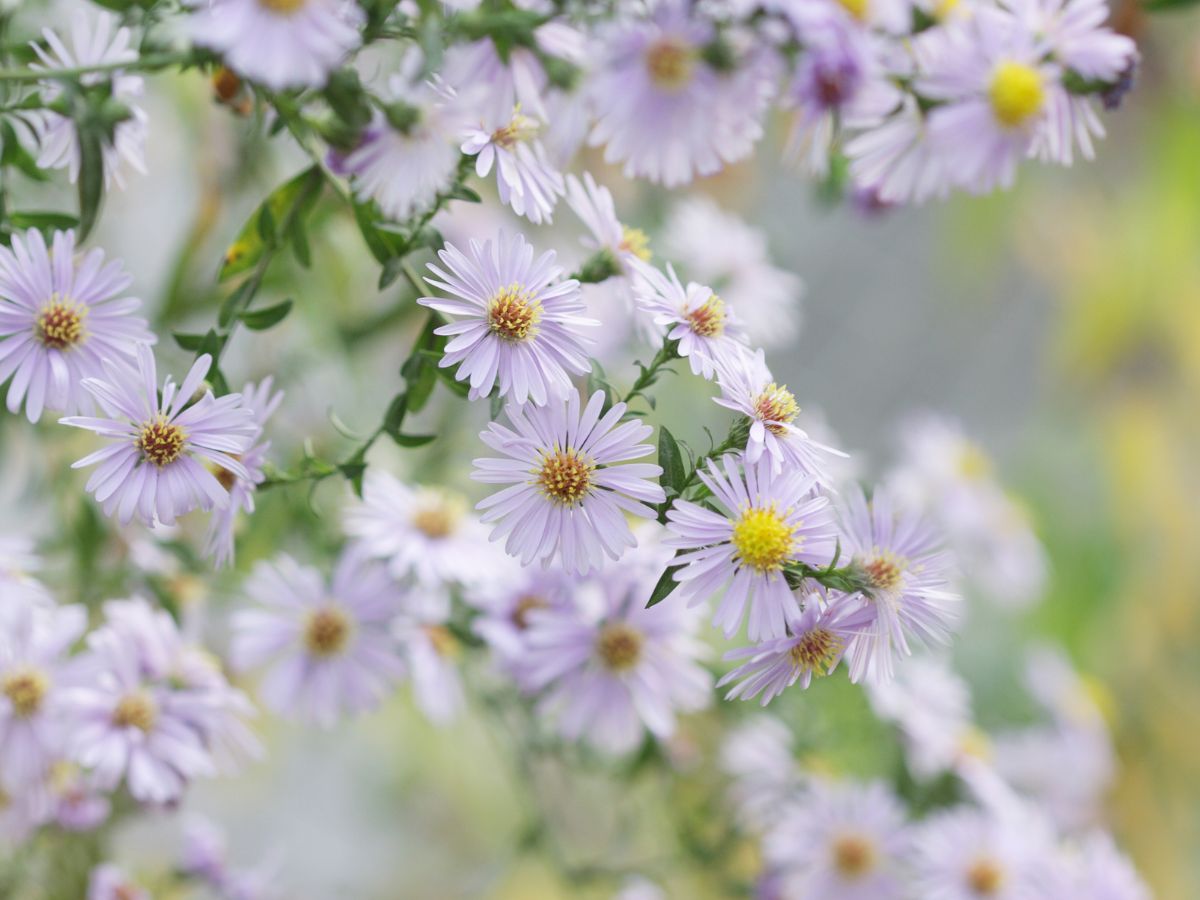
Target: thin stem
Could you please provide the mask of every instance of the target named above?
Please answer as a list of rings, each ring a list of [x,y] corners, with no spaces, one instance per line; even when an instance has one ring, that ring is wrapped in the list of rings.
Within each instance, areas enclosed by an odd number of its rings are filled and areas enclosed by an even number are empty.
[[[629,391],[621,400],[627,406],[637,397],[646,395],[646,391],[655,383],[662,368],[669,363],[679,358],[677,340],[664,339],[664,342],[648,366],[643,366],[640,374]]]
[[[0,69],[0,82],[28,83],[46,80],[75,80],[90,74],[120,71],[134,71],[149,72],[192,61],[193,56],[189,53],[166,53],[147,56],[134,60],[119,61],[65,68],[51,68],[34,70],[29,68],[11,69]]]

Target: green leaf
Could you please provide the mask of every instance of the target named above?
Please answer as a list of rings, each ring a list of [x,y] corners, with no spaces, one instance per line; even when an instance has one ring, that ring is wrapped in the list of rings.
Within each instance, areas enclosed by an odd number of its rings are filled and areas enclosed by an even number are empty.
[[[406,392],[401,392],[394,397],[385,415],[383,426],[385,432],[394,438],[399,435],[408,410],[408,396]]]
[[[222,304],[218,313],[218,323],[221,328],[226,328],[233,322],[239,311],[249,305],[257,291],[259,285],[258,280],[253,278],[246,281],[230,294]]]
[[[27,177],[36,181],[49,181],[49,174],[38,166],[34,157],[26,150],[17,137],[16,133],[10,122],[6,120],[0,123],[0,166],[9,167],[14,167]]]
[[[243,311],[238,317],[242,324],[251,330],[260,331],[267,330],[282,321],[290,312],[293,307],[293,302],[290,298],[267,308]]]
[[[79,240],[83,241],[91,232],[97,219],[104,191],[103,133],[96,128],[90,127],[79,127],[78,132],[78,142],[80,153],[80,171],[78,185],[79,209]]]
[[[661,480],[662,486],[671,488],[677,495],[682,491],[687,479],[687,474],[685,465],[679,445],[668,429],[664,426],[660,428],[658,454],[658,462],[663,470]]]
[[[678,584],[674,579],[674,574],[684,567],[678,565],[667,567],[656,584],[646,605],[647,608],[653,607],[664,600],[674,591]]]
[[[354,209],[355,217],[368,248],[379,264],[386,264],[389,260],[403,256],[407,251],[407,243],[401,235],[381,227],[383,220],[378,208],[373,204],[356,203]]]
[[[294,238],[295,220],[315,201],[322,183],[322,173],[318,167],[313,166],[286,182],[271,193],[256,210],[227,249],[218,280],[223,281],[248,271],[257,265],[269,248],[273,248],[279,240],[278,228],[280,223],[288,224],[288,234]]]
[[[8,218],[13,228],[26,229],[33,228],[45,231],[56,230],[65,230],[77,227],[80,220],[72,214],[46,211],[13,211]]]
[[[435,440],[437,435],[417,435],[393,434],[391,436],[396,443],[401,446],[410,448],[422,446]]]

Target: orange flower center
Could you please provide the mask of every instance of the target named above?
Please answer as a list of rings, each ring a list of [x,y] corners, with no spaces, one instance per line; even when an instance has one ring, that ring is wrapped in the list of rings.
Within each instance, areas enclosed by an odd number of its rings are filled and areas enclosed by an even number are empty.
[[[87,312],[87,306],[57,299],[57,294],[53,300],[39,312],[35,325],[35,336],[42,345],[48,349],[63,350],[69,349],[82,341],[84,337],[84,322]]]
[[[543,456],[541,468],[537,473],[537,481],[545,496],[563,505],[570,506],[580,504],[590,491],[592,486],[592,474],[596,466],[578,451],[573,449],[561,450]]]
[[[614,672],[623,672],[635,667],[641,657],[644,639],[641,633],[624,623],[612,623],[602,628],[596,643],[596,649],[601,661],[606,668]]]

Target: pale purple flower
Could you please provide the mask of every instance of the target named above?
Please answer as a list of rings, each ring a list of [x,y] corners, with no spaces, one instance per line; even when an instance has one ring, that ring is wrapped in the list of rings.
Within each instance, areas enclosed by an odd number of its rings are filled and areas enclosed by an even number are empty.
[[[637,419],[621,422],[627,407],[621,402],[602,414],[605,394],[597,390],[581,412],[579,395],[572,391],[565,400],[533,408],[510,405],[505,409],[512,428],[493,422],[479,437],[505,458],[476,458],[472,478],[485,483],[511,485],[478,503],[485,524],[495,523],[490,539],[505,540],[505,550],[526,565],[558,559],[566,570],[584,575],[600,567],[606,555],[614,561],[637,543],[624,514],[653,518],[656,513],[651,505],[665,501],[665,491],[654,481],[663,471],[657,464],[628,462],[654,453],[653,445],[644,443],[653,429]]]
[[[776,382],[766,364],[763,351],[759,350],[752,354],[748,351],[738,354],[732,362],[724,360],[717,366],[717,379],[723,395],[714,402],[749,418],[751,424],[745,452],[746,462],[754,464],[765,456],[775,471],[779,473],[785,466],[812,476],[820,487],[829,487],[831,480],[828,465],[830,456],[845,457],[844,453],[813,440],[794,423],[801,410],[793,394],[784,386]]]
[[[15,413],[24,400],[26,417],[37,423],[44,408],[72,414],[92,410],[93,404],[81,385],[84,378],[103,375],[102,358],[133,361],[138,343],[153,343],[155,339],[143,320],[130,314],[141,305],[139,300],[122,296],[132,280],[117,259],[104,264],[104,251],[95,248],[76,260],[74,231],[55,231],[49,251],[39,230],[12,235],[11,247],[0,247],[0,384],[12,377],[7,396],[8,410]]]
[[[103,10],[93,17],[81,13],[71,16],[70,46],[52,29],[42,29],[48,50],[37,43],[31,44],[40,62],[33,65],[34,70],[48,70],[95,67],[137,61],[138,53],[131,45],[132,34],[129,28],[119,26],[119,17]],[[130,116],[116,125],[111,144],[106,143],[102,151],[105,183],[124,187],[122,168],[125,164],[142,174],[146,171],[144,153],[147,130],[147,114],[136,102],[143,94],[144,83],[141,76],[117,71],[84,75],[81,80],[86,86],[110,81],[113,98],[129,110]],[[28,120],[41,146],[37,161],[40,168],[67,169],[71,183],[78,181],[82,160],[78,131],[72,118],[46,108],[28,114]],[[41,85],[41,99],[46,107],[63,94],[63,81],[47,78]]]
[[[1061,849],[1042,875],[1036,879],[1036,887],[1029,897],[1033,900],[1060,900],[1064,898],[1077,898],[1089,900],[1151,900],[1153,895],[1130,861],[1116,846],[1111,835],[1103,832],[1092,832],[1076,845]]]
[[[946,198],[954,182],[941,155],[931,143],[927,118],[914,99],[908,97],[894,114],[850,137],[845,148],[852,180],[859,190],[866,193],[875,205],[922,203],[931,198]]]
[[[943,644],[948,642],[952,625],[957,620],[960,597],[950,587],[952,559],[942,546],[941,536],[922,515],[896,510],[887,489],[876,489],[869,503],[860,489],[852,488],[845,492],[841,510],[842,548],[864,580],[863,601],[874,613],[874,624],[853,640],[849,649],[851,681],[891,679],[897,657],[911,655],[910,638],[925,644]]]
[[[396,638],[410,678],[416,705],[430,722],[440,726],[447,725],[456,719],[466,704],[457,658],[461,651],[458,641],[445,625],[447,616],[400,615],[392,625],[392,634]]]
[[[856,603],[842,598],[826,604],[818,594],[811,594],[806,598],[804,612],[790,614],[788,636],[768,640],[756,645],[731,651],[725,654],[725,660],[745,660],[718,682],[718,687],[733,684],[725,699],[752,699],[761,694],[763,707],[797,681],[807,690],[813,678],[832,673],[842,658],[851,639],[871,623],[872,615]]]
[[[104,359],[104,378],[85,378],[83,385],[101,407],[105,417],[66,417],[61,423],[90,430],[111,441],[110,445],[74,463],[72,469],[99,464],[85,487],[103,507],[105,515],[116,515],[123,525],[131,521],[135,513],[147,525],[157,521],[168,525],[195,508],[207,510],[229,504],[230,495],[205,464],[211,464],[243,479],[250,479],[249,471],[235,457],[248,451],[257,431],[253,411],[245,407],[238,393],[216,398],[209,390],[192,403],[213,361],[206,353],[197,359],[179,386],[168,375],[159,398],[156,362],[150,347],[138,345],[136,369]]]
[[[767,56],[743,50],[730,71],[717,71],[701,53],[714,36],[713,26],[692,15],[685,3],[670,1],[657,4],[648,18],[622,17],[600,35],[599,61],[587,87],[598,119],[590,137],[591,145],[605,145],[605,162],[622,164],[626,177],[643,177],[671,188],[687,182],[697,175],[709,175],[748,155],[762,135],[761,121],[771,91],[772,73]]]
[[[404,600],[399,587],[381,563],[365,560],[361,550],[352,547],[341,554],[329,585],[315,568],[301,566],[287,555],[258,565],[245,584],[245,595],[258,605],[234,614],[231,660],[238,669],[268,667],[258,690],[265,705],[274,712],[329,728],[343,715],[360,713],[377,707],[404,671],[388,627]]]
[[[554,264],[555,254],[550,250],[534,260],[534,249],[519,233],[510,238],[501,232],[495,241],[469,243],[469,256],[450,244],[438,254],[444,269],[432,263],[428,267],[438,278],[425,277],[428,283],[451,294],[455,299],[424,297],[417,302],[456,319],[435,332],[449,337],[440,367],[458,366],[455,379],[470,382],[470,399],[487,396],[499,382],[499,394],[520,404],[530,400],[539,406],[572,391],[570,374],[586,374],[591,368],[584,349],[587,342],[578,329],[599,324],[580,315],[584,309],[576,279],[558,280],[563,270]]]
[[[195,44],[209,48],[221,55],[228,66],[239,74],[273,90],[324,85],[331,71],[342,64],[361,42],[360,29],[366,18],[359,5],[350,0],[187,0],[195,8],[189,26]]]
[[[442,73],[443,78],[458,94],[464,107],[475,114],[475,118],[487,121],[505,120],[517,109],[544,121],[549,119],[542,101],[549,81],[544,69],[532,48],[514,45],[502,59],[490,37],[469,43],[455,44],[447,48]]]
[[[738,631],[749,605],[748,636],[751,641],[786,637],[788,620],[799,613],[799,604],[787,583],[783,567],[796,561],[823,567],[833,559],[838,534],[828,498],[815,494],[813,478],[793,469],[776,474],[766,463],[741,465],[737,456],[726,455],[720,464],[711,460],[700,476],[721,512],[684,500],[676,500],[666,516],[672,537],[664,543],[681,551],[672,562],[681,567],[674,576],[679,585],[678,592],[696,606],[726,589],[712,622],[730,638]]]
[[[732,779],[730,794],[739,821],[749,830],[760,833],[775,825],[790,802],[805,783],[800,764],[796,757],[793,734],[782,721],[768,714],[760,714],[751,717],[728,732],[722,743],[720,754],[721,769]]]
[[[558,198],[565,190],[563,176],[551,163],[544,147],[537,137],[540,126],[538,121],[516,110],[502,120],[493,120],[467,130],[461,151],[468,156],[476,156],[476,174],[483,179],[495,168],[498,193],[501,201],[519,215],[524,216],[534,224],[549,223]]]
[[[256,488],[266,479],[263,469],[271,445],[270,441],[261,439],[267,422],[282,402],[283,391],[272,392],[273,378],[267,377],[257,384],[249,383],[242,390],[243,405],[253,412],[257,433],[250,448],[237,457],[249,477],[243,478],[228,470],[217,467],[215,474],[218,480],[229,492],[229,502],[213,510],[206,542],[206,553],[213,557],[216,566],[221,567],[232,563],[234,556],[236,527],[239,513],[250,515],[254,513]]]
[[[613,262],[619,273],[628,275],[628,268],[634,258],[646,261],[650,258],[647,235],[640,230],[628,227],[618,219],[612,194],[606,187],[597,183],[591,173],[585,172],[581,181],[576,175],[567,175],[567,202],[590,233],[582,242],[593,253],[605,252],[611,255]]]
[[[909,843],[904,809],[891,791],[880,782],[862,784],[818,781],[789,806],[776,826],[768,834],[763,846],[767,859],[781,875],[786,886],[786,896],[816,900],[899,900],[909,896],[901,874]]]
[[[84,772],[74,763],[59,761],[53,767],[48,780],[53,804],[52,818],[57,826],[67,831],[84,832],[94,830],[107,820],[111,812],[111,803],[108,797],[101,792],[90,774]]]
[[[235,868],[230,864],[227,842],[224,832],[209,820],[195,817],[185,824],[178,866],[180,871],[208,886],[223,900],[260,900],[278,895],[275,889],[278,865],[276,860],[269,858],[250,869]]]
[[[121,868],[112,863],[104,863],[92,869],[89,878],[87,900],[152,900],[150,892],[128,877]]]
[[[552,720],[566,740],[584,740],[606,753],[619,754],[633,750],[648,732],[661,741],[674,733],[677,712],[702,709],[711,699],[711,675],[696,661],[706,654],[705,645],[695,636],[697,617],[680,602],[670,598],[647,610],[645,605],[652,572],[636,562],[610,566],[578,588],[572,605],[530,611],[527,637],[527,688],[539,693],[538,711]]]
[[[685,288],[668,262],[666,276],[659,269],[640,260],[632,260],[636,276],[634,280],[634,296],[639,307],[657,327],[666,330],[666,339],[678,341],[678,354],[689,361],[692,372],[707,379],[713,379],[718,364],[732,364],[745,347],[745,334],[740,322],[729,305],[708,287],[691,281]]]
[[[386,561],[396,579],[413,579],[425,588],[438,588],[446,584],[470,584],[489,578],[499,565],[486,539],[486,531],[468,508],[465,498],[450,491],[431,487],[413,487],[376,468],[370,468],[365,475],[361,501],[352,503],[345,513],[344,528],[347,535],[355,539],[370,555]]]
[[[958,807],[936,813],[922,822],[915,833],[910,861],[913,868],[913,885],[916,895],[929,900],[1024,900],[1030,896],[1034,876],[1046,858],[1048,837],[1034,822],[1021,817],[1002,817],[981,809]]]

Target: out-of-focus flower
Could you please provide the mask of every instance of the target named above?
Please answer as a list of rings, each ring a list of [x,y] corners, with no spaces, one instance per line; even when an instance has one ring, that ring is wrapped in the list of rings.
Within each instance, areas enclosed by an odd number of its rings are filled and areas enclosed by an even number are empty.
[[[1111,836],[1100,831],[1087,835],[1078,845],[1069,845],[1061,850],[1036,881],[1036,885],[1029,895],[1034,900],[1058,900],[1069,897],[1091,900],[1150,900],[1152,894],[1130,862],[1117,848]]]
[[[195,9],[190,23],[192,39],[199,45],[207,47],[222,55],[227,65],[244,77],[260,83],[273,90],[324,85],[331,71],[344,62],[361,41],[360,29],[366,18],[361,7],[351,0],[187,0]]]
[[[141,305],[139,300],[122,296],[132,280],[117,259],[104,264],[104,252],[97,247],[76,261],[74,231],[54,232],[50,251],[38,230],[12,235],[11,247],[0,247],[0,384],[12,377],[7,396],[8,410],[15,413],[24,401],[26,417],[36,423],[45,408],[72,414],[92,410],[93,404],[81,385],[85,378],[103,376],[102,359],[134,361],[137,344],[156,341],[143,319],[130,314]]]
[[[627,407],[620,402],[602,415],[605,394],[597,390],[581,412],[579,395],[572,391],[565,400],[542,407],[506,407],[511,429],[494,421],[479,437],[505,458],[476,458],[472,479],[486,483],[511,485],[479,503],[484,523],[495,523],[490,540],[505,540],[505,550],[526,566],[537,560],[546,564],[557,558],[566,570],[584,575],[600,567],[606,555],[614,561],[637,543],[624,514],[653,518],[655,514],[651,505],[665,501],[665,492],[654,480],[663,473],[657,464],[628,462],[654,453],[654,446],[643,443],[653,429],[637,419],[621,422]]]
[[[748,829],[763,833],[779,821],[785,809],[806,781],[794,756],[794,737],[782,721],[768,714],[761,714],[752,717],[726,734],[720,750],[720,766],[732,779],[730,794],[739,819]]]
[[[502,122],[470,128],[461,149],[464,154],[476,157],[476,174],[484,179],[495,166],[498,192],[501,202],[511,207],[515,214],[527,217],[534,224],[550,222],[557,199],[565,190],[562,174],[550,163],[544,147],[537,138],[540,123],[516,109]]]
[[[90,874],[88,886],[87,900],[152,900],[150,893],[127,876],[121,868],[111,863],[104,863],[93,869]]]
[[[913,883],[917,895],[928,900],[1020,900],[1029,896],[1037,873],[1044,864],[1050,848],[1048,835],[1035,822],[1020,818],[1003,818],[982,809],[959,807],[936,813],[925,820],[916,829],[910,861],[913,867]]]
[[[895,660],[902,655],[911,655],[910,637],[928,645],[946,643],[957,614],[959,596],[949,589],[951,556],[941,548],[941,537],[922,516],[895,508],[886,489],[876,489],[869,503],[859,488],[845,490],[841,511],[841,547],[851,555],[851,562],[866,580],[863,599],[876,618],[871,627],[854,638],[849,649],[851,680],[857,682],[865,677],[875,680],[893,678]]]
[[[93,17],[79,13],[71,18],[70,47],[53,30],[44,28],[43,34],[48,50],[36,43],[31,44],[41,63],[34,68],[46,70],[99,67],[137,61],[138,53],[130,46],[132,35],[129,28],[119,26],[119,18],[108,12],[99,12]],[[123,167],[127,165],[140,173],[146,173],[144,151],[147,132],[147,114],[136,102],[142,96],[144,84],[141,76],[117,71],[84,75],[81,80],[84,84],[111,83],[113,99],[124,105],[130,115],[115,126],[111,144],[106,143],[102,151],[105,183],[124,186]],[[82,162],[80,139],[72,119],[58,112],[45,109],[33,112],[28,119],[39,142],[38,167],[54,169],[67,168],[71,183],[78,181]],[[62,82],[48,78],[41,86],[42,101],[48,106],[63,94]]]
[[[460,643],[445,625],[445,616],[429,615],[430,604],[420,604],[415,614],[403,614],[393,622],[392,632],[398,642],[407,668],[417,706],[430,721],[438,725],[448,724],[460,714],[465,704],[465,697],[459,670]]]
[[[225,833],[211,821],[201,818],[193,818],[185,824],[178,866],[181,872],[205,884],[223,900],[261,900],[278,896],[276,862],[269,858],[254,867],[246,869],[234,868],[230,863]]]
[[[930,142],[927,117],[913,98],[906,98],[895,113],[879,122],[865,128],[848,139],[845,148],[852,180],[872,208],[894,204],[922,203],[931,198],[945,198],[953,185],[945,161]]]
[[[534,249],[520,233],[510,238],[502,232],[494,242],[469,242],[470,257],[450,244],[438,254],[445,269],[428,264],[437,278],[426,277],[426,282],[451,294],[455,299],[420,297],[420,303],[456,319],[435,332],[450,337],[440,367],[458,366],[455,379],[470,382],[471,400],[488,395],[498,381],[500,395],[519,403],[546,404],[551,397],[562,397],[571,390],[569,373],[586,374],[590,369],[580,328],[599,324],[580,315],[584,311],[577,280],[558,280],[563,270],[554,264],[555,254],[550,250],[534,260]]]
[[[787,806],[780,821],[768,833],[763,845],[767,859],[783,878],[785,896],[815,900],[899,900],[907,895],[901,872],[909,842],[904,809],[894,795],[881,783],[860,784],[818,781]]]
[[[712,461],[699,476],[721,509],[720,513],[688,501],[676,500],[667,515],[671,536],[665,543],[681,551],[672,562],[681,567],[675,574],[679,593],[697,605],[725,590],[712,622],[730,638],[737,632],[749,607],[747,635],[751,641],[786,637],[789,618],[799,616],[799,604],[788,585],[783,569],[787,563],[802,562],[820,566],[830,563],[835,549],[837,532],[828,498],[814,494],[814,479],[791,469],[775,475],[767,462],[741,467],[736,456],[726,455],[721,466]]]
[[[238,611],[233,618],[234,637],[231,646],[231,660],[239,670],[268,666],[259,688],[262,700],[273,712],[329,728],[343,715],[360,713],[375,708],[404,671],[390,632],[390,623],[403,604],[403,594],[382,563],[366,560],[360,547],[344,550],[336,565],[329,586],[315,568],[301,566],[287,555],[258,565],[245,584],[245,594],[259,606]]]

